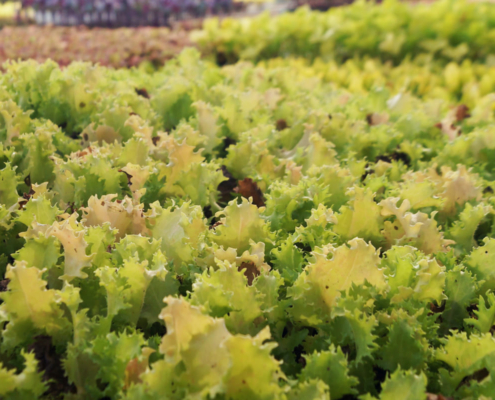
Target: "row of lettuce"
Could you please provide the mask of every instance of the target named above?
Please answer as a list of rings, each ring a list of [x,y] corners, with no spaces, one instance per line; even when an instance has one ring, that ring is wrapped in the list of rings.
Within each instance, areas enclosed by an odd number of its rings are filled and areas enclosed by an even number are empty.
[[[494,186],[495,135],[493,110],[495,98],[481,88],[490,67],[450,64],[444,76],[424,75],[425,91],[400,90],[400,83],[365,85],[370,72],[386,76],[417,67],[404,65],[395,69],[375,63],[361,70],[348,63],[337,80],[326,75],[323,64],[310,66],[301,61],[277,60],[257,65],[242,63],[221,68],[200,60],[199,53],[191,48],[154,74],[74,63],[62,70],[54,63],[10,63],[0,79],[0,288],[0,397],[7,399],[57,398],[65,390],[65,399],[337,399],[352,395],[363,399],[423,398],[427,392],[466,399],[490,398],[495,390],[495,346],[491,331],[495,321],[495,263]],[[68,382],[47,370],[35,347],[47,338]],[[453,68],[457,71],[456,85],[450,85]]]
[[[197,22],[184,23],[173,31],[162,28],[118,29],[82,29],[74,27],[9,27],[0,31],[0,61],[32,58],[41,61],[52,59],[64,66],[74,60],[83,60],[120,68],[134,67],[142,64],[143,69],[153,71],[179,53],[181,48],[194,43],[204,56],[211,56],[218,64],[233,63],[239,60],[261,61],[277,57],[302,57],[308,60],[320,59],[342,63],[348,60],[373,58],[399,65],[404,62],[422,65],[427,64],[432,60],[441,65],[469,60],[493,65],[495,58],[495,6],[492,2],[484,2],[464,0],[444,0],[414,4],[397,0],[386,0],[378,4],[372,1],[358,0],[350,6],[332,8],[326,12],[317,12],[303,7],[292,13],[286,13],[273,17],[266,13],[253,18],[238,18],[206,19],[201,30],[190,33],[184,31],[196,26]]]
[[[74,61],[85,61],[115,68],[128,68],[140,66],[141,69],[153,71],[162,66],[165,62],[179,54],[183,48],[191,45],[188,32],[180,26],[175,29],[146,27],[136,28],[125,28],[111,29],[78,27],[44,26],[31,25],[27,26],[11,26],[0,29],[0,65],[10,60],[35,60],[41,63],[51,59],[63,67]]]
[[[332,59],[341,62],[358,55],[378,58],[396,63],[413,58],[421,59],[432,56],[442,62],[459,61],[466,59],[488,61],[492,62],[495,55],[494,39],[495,31],[495,5],[491,2],[483,2],[463,0],[446,0],[412,3],[395,0],[385,0],[378,5],[374,1],[358,0],[350,6],[333,8],[325,12],[312,11],[304,6],[293,13],[287,13],[274,17],[266,13],[254,18],[238,19],[231,18],[206,20],[202,30],[194,34],[193,38],[205,53],[218,56],[225,62],[234,62],[238,60],[261,60],[276,57],[299,56],[311,59],[317,58]]]

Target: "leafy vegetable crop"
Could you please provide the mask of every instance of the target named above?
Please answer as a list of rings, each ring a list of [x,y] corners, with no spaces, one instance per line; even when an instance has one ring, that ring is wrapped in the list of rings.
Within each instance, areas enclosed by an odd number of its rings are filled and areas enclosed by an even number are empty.
[[[128,28],[110,29],[98,28],[88,29],[84,27],[60,27],[31,25],[27,27],[6,27],[0,31],[0,60],[2,64],[9,60],[24,60],[31,59],[41,62],[52,59],[64,67],[74,61],[87,61],[117,68],[140,66],[146,68],[153,68],[161,66],[168,60],[179,54],[182,49],[191,44],[188,33],[181,29],[170,30],[166,28]]]
[[[76,62],[62,69],[54,62],[9,62],[0,78],[0,397],[7,399],[335,399],[424,399],[442,395],[459,399],[491,398],[495,391],[495,342],[491,332],[495,324],[494,223],[494,95],[482,86],[495,75],[490,67],[465,63],[446,66],[441,79],[425,74],[425,91],[415,86],[368,83],[369,69],[346,64],[335,82],[322,71],[333,64],[306,65],[298,60],[277,60],[257,65],[245,62],[220,68],[200,59],[198,51],[189,48],[152,75],[136,70],[116,70]],[[376,76],[403,75],[420,66],[410,63],[393,70],[374,62]]]
[[[308,8],[301,8],[294,12],[272,17],[267,13],[251,19],[213,19],[205,21],[204,30],[195,33],[195,39],[204,51],[231,62],[239,60],[259,60],[280,56],[301,56],[312,59],[320,57],[341,62],[358,55],[375,57],[399,64],[403,59],[431,57],[444,61],[460,61],[465,59],[493,61],[495,50],[493,38],[495,34],[495,5],[491,2],[481,2],[462,0],[443,0],[412,5],[396,0],[384,0],[380,6],[376,6],[373,1],[358,0],[348,7],[333,8],[326,12],[312,11]]]

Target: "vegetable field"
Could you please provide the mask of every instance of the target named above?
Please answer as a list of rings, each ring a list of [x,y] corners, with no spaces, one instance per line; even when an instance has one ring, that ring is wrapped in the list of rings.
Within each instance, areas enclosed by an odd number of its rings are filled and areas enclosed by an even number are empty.
[[[0,31],[0,63],[12,60],[34,60],[42,63],[49,59],[55,61],[62,66],[66,66],[74,61],[85,61],[116,68],[127,68],[141,66],[142,69],[156,68],[162,66],[168,60],[178,55],[184,47],[193,45],[188,34],[184,29],[170,30],[166,28],[151,28],[147,27],[133,28],[106,29],[79,27],[68,27],[40,26],[33,25],[26,27],[7,27]]]
[[[444,0],[430,5],[407,6],[390,0],[379,6],[363,2],[322,13],[304,9],[274,17],[263,16],[250,20],[206,20],[204,29],[191,35],[198,48],[187,47],[162,67],[117,69],[85,62],[7,61],[0,76],[0,399],[245,400],[495,399],[495,66],[494,61],[495,5]]]

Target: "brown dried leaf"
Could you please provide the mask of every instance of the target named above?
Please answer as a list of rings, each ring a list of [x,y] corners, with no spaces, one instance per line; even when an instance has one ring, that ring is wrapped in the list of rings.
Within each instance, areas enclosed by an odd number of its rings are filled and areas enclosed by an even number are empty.
[[[243,180],[238,182],[238,186],[234,190],[235,192],[240,194],[246,198],[252,197],[253,203],[259,207],[265,206],[263,194],[261,190],[258,186],[256,182],[255,182],[250,178],[246,178]]]
[[[459,122],[463,121],[463,120],[468,118],[472,115],[469,114],[469,109],[466,105],[462,104],[456,108],[456,121]]]
[[[278,119],[276,123],[276,129],[279,131],[281,131],[287,128],[288,126],[287,121],[283,119]]]
[[[448,137],[450,141],[452,141],[458,136],[461,134],[461,130],[453,124],[450,124],[448,120],[444,120],[443,122],[435,124],[435,127],[439,128],[442,132],[442,133]]]
[[[124,390],[127,390],[130,386],[134,384],[138,384],[142,382],[141,375],[145,372],[149,365],[149,356],[155,351],[152,349],[145,346],[142,350],[142,355],[129,361],[126,367],[125,374],[124,386]]]
[[[209,229],[212,230],[214,229],[218,226],[223,225],[223,223],[219,221],[220,222],[217,222],[210,226]]]
[[[366,116],[366,120],[367,122],[370,126],[374,126],[382,124],[387,123],[389,119],[389,115],[385,113],[380,114],[378,113],[371,113]]]
[[[152,141],[155,146],[157,146],[159,141],[160,141],[161,137],[160,136],[156,136],[152,138]]]
[[[145,88],[141,88],[139,89],[135,89],[135,90],[138,95],[143,97],[147,99],[150,99],[150,96],[148,92]]]
[[[250,262],[243,262],[238,268],[239,271],[245,270],[244,273],[248,280],[248,285],[250,285],[251,286],[254,280],[254,278],[260,275],[260,271],[259,271],[254,263]]]

